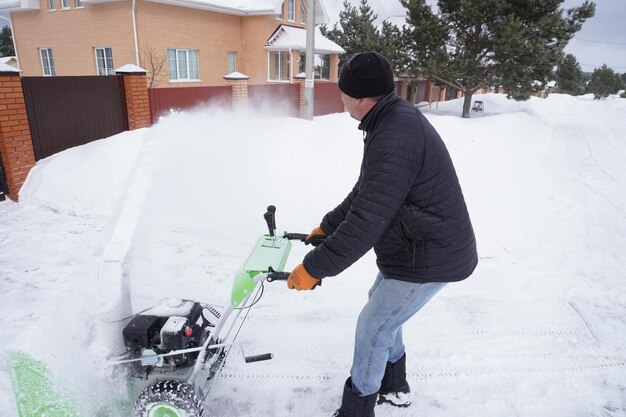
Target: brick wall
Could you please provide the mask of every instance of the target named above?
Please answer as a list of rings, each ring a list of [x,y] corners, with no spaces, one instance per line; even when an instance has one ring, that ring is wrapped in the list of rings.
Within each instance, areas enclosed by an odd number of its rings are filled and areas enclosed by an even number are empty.
[[[35,158],[32,143],[20,76],[16,73],[0,73],[0,153],[6,181],[9,190],[8,197],[17,202],[19,190],[23,184],[30,170],[35,164]]]
[[[152,87],[226,86],[224,77],[228,72],[228,51],[237,52],[237,71],[248,75],[250,84],[264,84],[268,82],[268,55],[264,47],[266,41],[279,25],[284,24],[300,27],[305,27],[300,23],[300,0],[295,0],[296,21],[279,20],[273,15],[249,16],[237,16],[163,4],[150,1],[137,1],[135,10],[140,60],[139,66],[147,70],[149,80],[152,72],[149,63],[150,59],[163,65]],[[114,69],[130,64],[137,64],[131,14],[132,2],[128,0],[96,4],[86,4],[81,8],[75,8],[75,0],[70,0],[71,9],[61,10],[60,0],[56,0],[56,11],[48,11],[48,0],[40,0],[40,10],[12,12],[13,27],[22,76],[43,76],[39,48],[52,48],[57,75],[98,75],[94,47],[111,47]],[[170,81],[168,75],[167,48],[200,49],[199,60],[200,80],[187,82]],[[331,81],[336,81],[337,58],[333,57],[331,64]],[[295,75],[298,69],[298,52],[294,50],[292,61]],[[286,19],[286,2],[283,13]]]

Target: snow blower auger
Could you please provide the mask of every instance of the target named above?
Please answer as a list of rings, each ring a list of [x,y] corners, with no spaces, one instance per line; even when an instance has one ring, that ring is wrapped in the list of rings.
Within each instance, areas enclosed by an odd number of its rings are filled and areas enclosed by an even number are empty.
[[[264,281],[287,280],[289,272],[282,272],[291,248],[291,240],[305,241],[307,234],[286,233],[281,237],[276,236],[275,207],[270,205],[264,216],[270,233],[261,236],[245,262],[235,275],[231,295],[225,308],[220,308],[195,301],[171,299],[133,316],[123,331],[124,344],[129,350],[128,357],[115,363],[128,365],[130,375],[139,379],[137,392],[141,391],[135,402],[135,417],[203,417],[203,404],[232,347],[239,344],[235,342],[238,330],[232,338],[231,333],[242,312],[247,311],[258,302],[262,294]],[[271,353],[244,357],[246,363],[268,360],[273,357]],[[248,314],[238,323],[240,329]]]

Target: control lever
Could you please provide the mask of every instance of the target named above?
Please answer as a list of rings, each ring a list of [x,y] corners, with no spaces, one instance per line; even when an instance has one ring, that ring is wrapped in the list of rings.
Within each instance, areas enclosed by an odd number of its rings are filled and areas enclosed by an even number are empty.
[[[271,205],[267,207],[267,210],[264,216],[264,218],[267,224],[270,236],[274,237],[276,228],[275,221],[275,215],[276,207],[272,205]]]

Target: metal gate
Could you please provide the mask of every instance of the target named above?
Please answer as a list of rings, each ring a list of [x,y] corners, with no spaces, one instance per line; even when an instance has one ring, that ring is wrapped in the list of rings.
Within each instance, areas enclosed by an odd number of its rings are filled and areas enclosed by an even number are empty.
[[[22,83],[36,161],[66,149],[119,133],[128,129],[128,124],[122,76],[69,76],[65,77],[23,77]]]
[[[6,180],[4,176],[1,154],[0,155],[0,201],[6,200],[5,199],[5,194],[8,194],[8,187],[6,183]]]

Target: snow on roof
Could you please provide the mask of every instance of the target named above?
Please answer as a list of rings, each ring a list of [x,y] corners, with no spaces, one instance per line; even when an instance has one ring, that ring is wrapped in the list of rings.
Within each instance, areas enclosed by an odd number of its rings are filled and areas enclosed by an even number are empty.
[[[0,62],[0,72],[14,72],[18,73],[22,71],[19,69],[9,65],[3,62]]]
[[[265,47],[268,50],[282,50],[293,49],[301,51],[306,51],[306,29],[294,27],[290,26],[282,25],[270,36]],[[344,49],[334,42],[322,35],[319,27],[315,27],[315,53],[345,53]]]
[[[177,6],[216,12],[234,15],[270,15],[275,14],[279,11],[282,4],[282,0],[187,0],[148,0],[154,2]],[[107,3],[120,0],[84,0],[85,3],[99,4],[100,3]],[[0,0],[1,1],[12,1],[10,0]]]
[[[38,10],[40,8],[38,0],[0,0],[0,10],[7,12],[10,11],[15,11]]]

